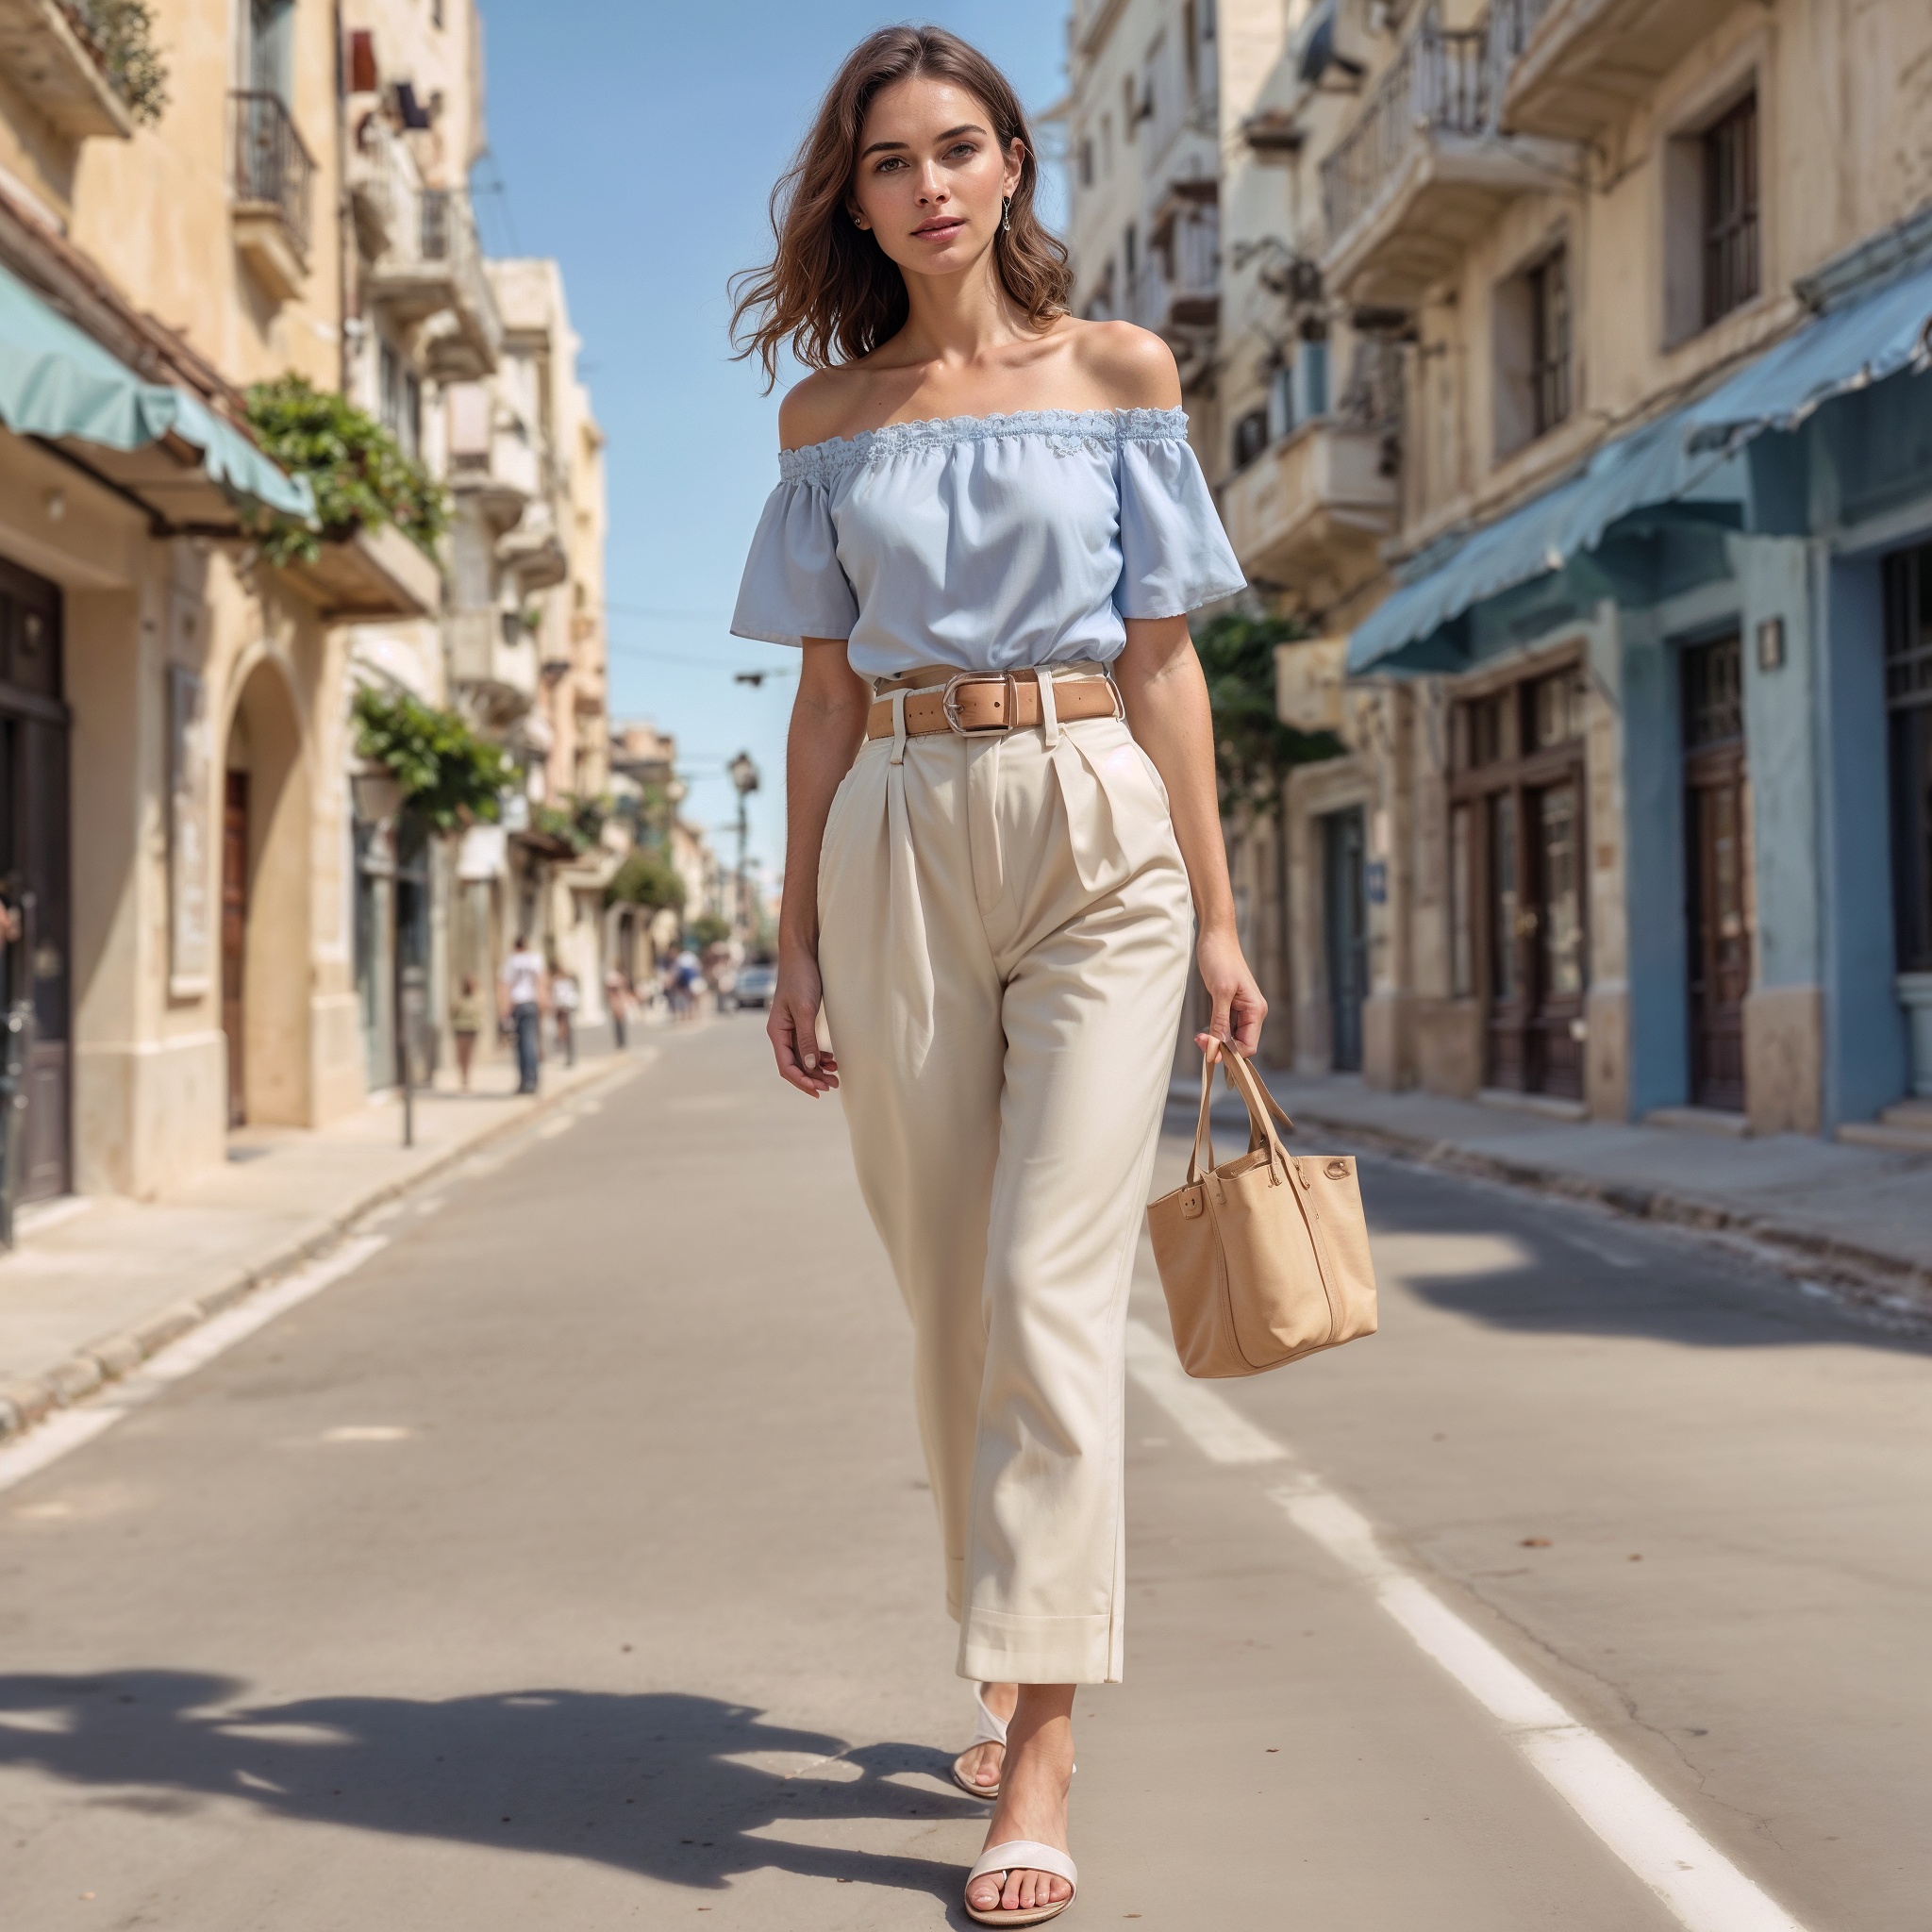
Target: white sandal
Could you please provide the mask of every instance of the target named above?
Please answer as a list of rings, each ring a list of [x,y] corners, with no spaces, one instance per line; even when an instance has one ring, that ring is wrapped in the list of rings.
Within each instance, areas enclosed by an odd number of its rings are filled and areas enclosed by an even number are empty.
[[[1008,1724],[990,1710],[983,1699],[983,1686],[974,1685],[974,1699],[978,1713],[974,1738],[968,1753],[985,1743],[996,1743],[1005,1748],[1008,1738]],[[974,1798],[996,1801],[1000,1794],[1000,1782],[988,1786],[974,1782],[961,1770],[966,1752],[952,1760],[951,1774],[956,1785]]]
[[[1036,1841],[1011,1840],[987,1848],[973,1867],[966,1883],[967,1894],[981,1876],[998,1873],[1003,1888],[1005,1875],[1014,1870],[1036,1870],[1065,1879],[1070,1886],[1069,1897],[1056,1904],[1026,1908],[981,1910],[965,1898],[967,1915],[979,1925],[1025,1927],[1041,1924],[1058,1916],[1073,1903],[1077,1890],[1077,1872],[1072,1857],[1055,1848]]]

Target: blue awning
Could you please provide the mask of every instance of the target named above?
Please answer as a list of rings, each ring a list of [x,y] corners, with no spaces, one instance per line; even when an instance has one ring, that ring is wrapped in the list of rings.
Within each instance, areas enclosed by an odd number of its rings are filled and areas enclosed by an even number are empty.
[[[1702,399],[1602,448],[1570,479],[1466,539],[1425,552],[1409,566],[1406,581],[1353,632],[1346,659],[1349,672],[1442,669],[1441,653],[1430,646],[1438,631],[1487,599],[1564,568],[1576,555],[1595,549],[1612,525],[1646,507],[1738,502],[1738,482],[1729,458],[1761,432],[1790,429],[1831,398],[1911,369],[1924,370],[1932,355],[1932,268],[1925,268],[1809,324]]]
[[[314,516],[313,495],[307,478],[288,476],[242,432],[213,413],[198,396],[182,388],[145,381],[7,270],[0,268],[0,422],[16,434],[93,445],[125,454],[160,444],[230,494],[294,518]],[[152,485],[145,476],[132,486],[143,495]]]

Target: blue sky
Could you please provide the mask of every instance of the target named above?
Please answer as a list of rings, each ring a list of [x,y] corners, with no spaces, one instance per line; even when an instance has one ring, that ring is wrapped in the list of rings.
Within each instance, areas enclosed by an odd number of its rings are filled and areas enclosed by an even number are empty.
[[[777,392],[766,397],[752,367],[727,360],[725,277],[767,250],[766,200],[841,57],[867,30],[903,19],[930,19],[973,39],[1006,69],[1031,112],[1051,104],[1063,90],[1064,10],[1053,0],[960,0],[911,15],[845,0],[750,0],[693,6],[653,0],[484,0],[490,153],[476,172],[478,215],[490,251],[559,258],[596,412],[608,436],[610,682],[615,718],[648,716],[675,733],[691,793],[685,809],[729,857],[735,800],[723,766],[746,748],[767,774],[752,807],[752,855],[774,868],[781,860],[783,740],[793,683],[780,677],[755,691],[732,681],[735,671],[795,664],[795,653],[730,639],[727,625],[745,546],[775,474]]]

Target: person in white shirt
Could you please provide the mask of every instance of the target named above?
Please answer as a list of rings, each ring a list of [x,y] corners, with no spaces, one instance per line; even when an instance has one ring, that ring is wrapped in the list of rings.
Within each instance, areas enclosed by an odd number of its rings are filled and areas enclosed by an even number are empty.
[[[504,1020],[514,1028],[520,1095],[537,1092],[541,1015],[549,997],[548,974],[543,958],[530,947],[525,936],[519,934],[500,974],[500,1008]]]

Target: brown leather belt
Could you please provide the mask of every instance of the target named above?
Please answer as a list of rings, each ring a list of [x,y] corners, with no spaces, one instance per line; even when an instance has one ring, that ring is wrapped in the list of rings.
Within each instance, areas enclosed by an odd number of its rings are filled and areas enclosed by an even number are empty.
[[[908,737],[947,732],[965,737],[995,735],[1041,725],[1043,717],[1039,681],[1032,670],[1008,674],[958,674],[942,684],[906,685],[905,726]],[[1123,715],[1116,686],[1107,675],[1056,676],[1052,681],[1056,717],[1063,723]],[[875,698],[868,712],[867,740],[893,737],[893,692]]]

